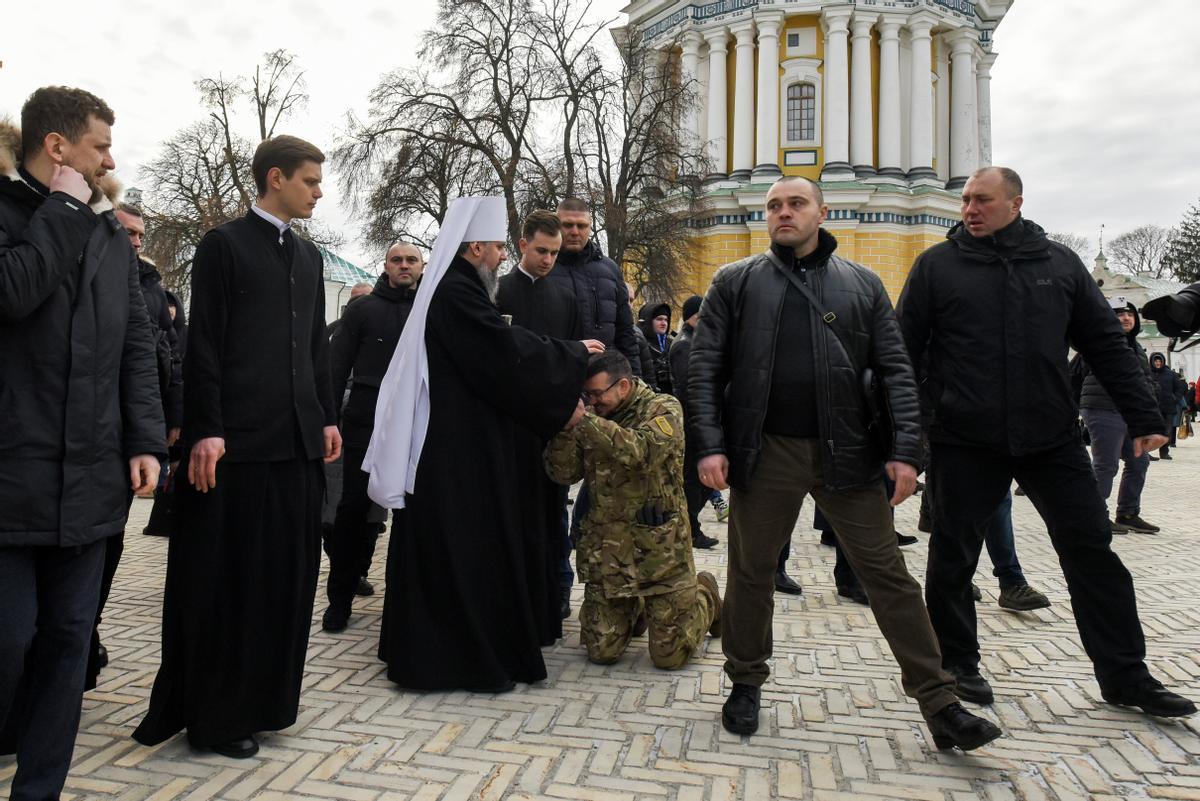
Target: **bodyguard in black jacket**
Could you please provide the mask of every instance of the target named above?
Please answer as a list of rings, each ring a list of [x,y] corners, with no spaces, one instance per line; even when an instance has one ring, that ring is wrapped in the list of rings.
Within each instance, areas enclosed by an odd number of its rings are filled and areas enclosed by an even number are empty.
[[[779,554],[789,539],[805,496],[810,494],[833,524],[853,569],[859,575],[880,628],[901,667],[904,691],[917,700],[939,748],[975,749],[1001,735],[999,728],[966,712],[954,697],[954,681],[944,670],[917,582],[909,575],[900,554],[881,473],[884,463],[897,485],[890,504],[897,505],[913,493],[920,456],[917,388],[891,304],[877,274],[834,255],[837,240],[819,227],[828,213],[819,185],[802,178],[782,178],[766,194],[766,221],[772,245],[769,252],[723,267],[714,278],[703,304],[689,359],[689,433],[696,441],[700,480],[715,490],[733,486],[729,532],[729,568],[722,642],[733,687],[721,717],[726,730],[752,734],[758,726],[759,689],[769,674],[773,597]],[[870,365],[885,381],[895,435],[886,455],[869,434],[860,373]]]
[[[22,110],[23,135],[11,126],[0,127],[0,752],[17,754],[17,770],[11,785],[12,798],[58,798],[67,774],[79,720],[85,663],[98,601],[107,540],[125,528],[132,491],[152,491],[158,476],[158,459],[166,454],[152,333],[139,285],[135,254],[96,184],[115,165],[109,153],[114,115],[102,100],[82,90],[48,86],[33,93]]]
[[[1124,417],[1138,453],[1162,444],[1163,423],[1141,367],[1118,321],[1084,266],[1071,250],[1048,239],[1041,228],[1021,217],[1021,178],[1004,167],[977,171],[963,189],[963,223],[950,230],[947,240],[917,257],[899,303],[899,315],[912,361],[919,364],[928,351],[926,387],[932,407],[930,480],[935,488],[936,524],[930,541],[926,596],[946,667],[957,676],[959,697],[990,704],[993,692],[979,672],[979,648],[971,583],[985,533],[982,524],[1005,497],[1015,477],[1044,519],[1063,568],[1084,647],[1091,658],[1105,700],[1139,707],[1153,715],[1189,715],[1196,707],[1150,678],[1131,576],[1112,549],[1110,525],[1088,457],[1076,433],[1076,409],[1071,396],[1067,357],[1069,342],[1081,353]]]

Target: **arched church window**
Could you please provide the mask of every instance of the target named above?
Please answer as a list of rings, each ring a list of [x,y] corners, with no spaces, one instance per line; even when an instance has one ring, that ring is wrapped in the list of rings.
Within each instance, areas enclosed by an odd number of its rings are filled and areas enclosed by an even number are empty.
[[[792,141],[811,141],[815,139],[816,119],[816,89],[812,83],[803,82],[790,85],[787,90],[787,113],[788,139]]]

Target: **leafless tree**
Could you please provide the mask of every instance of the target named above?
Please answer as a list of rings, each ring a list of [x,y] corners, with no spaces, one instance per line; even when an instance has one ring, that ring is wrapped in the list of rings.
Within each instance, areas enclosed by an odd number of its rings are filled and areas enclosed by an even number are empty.
[[[1059,243],[1072,250],[1079,256],[1081,260],[1087,263],[1090,257],[1091,251],[1091,243],[1089,239],[1078,234],[1062,232],[1047,232],[1047,237],[1051,240]]]
[[[1164,259],[1168,250],[1170,238],[1170,231],[1160,226],[1150,224],[1138,227],[1113,239],[1107,247],[1111,259],[1118,271],[1134,275],[1141,275],[1152,278],[1162,278],[1169,275],[1169,265]]]
[[[303,73],[293,55],[283,50],[267,52],[251,77],[204,77],[195,84],[202,106],[208,110],[208,117],[181,130],[163,143],[156,158],[143,168],[140,178],[147,183],[145,211],[147,222],[146,254],[156,261],[167,285],[186,293],[194,249],[205,232],[216,226],[246,214],[256,195],[250,168],[255,144],[274,135],[277,125],[308,101]],[[323,244],[335,244],[339,238],[315,225],[302,223],[295,225],[299,233]],[[254,115],[254,140],[238,134],[238,109],[248,104]]]

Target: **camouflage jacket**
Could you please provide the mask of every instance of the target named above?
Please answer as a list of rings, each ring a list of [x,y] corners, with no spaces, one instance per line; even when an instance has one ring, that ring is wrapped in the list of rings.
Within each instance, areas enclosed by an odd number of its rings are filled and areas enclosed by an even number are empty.
[[[582,581],[601,585],[607,597],[649,596],[676,591],[694,582],[694,567],[683,482],[684,426],[680,403],[669,395],[659,394],[638,379],[632,394],[609,420],[588,411],[577,427],[554,436],[544,454],[547,473],[556,482],[568,485],[586,477],[590,496],[590,509],[581,524],[577,549],[577,567]],[[658,527],[636,523],[636,514],[648,503],[660,503],[670,519]]]

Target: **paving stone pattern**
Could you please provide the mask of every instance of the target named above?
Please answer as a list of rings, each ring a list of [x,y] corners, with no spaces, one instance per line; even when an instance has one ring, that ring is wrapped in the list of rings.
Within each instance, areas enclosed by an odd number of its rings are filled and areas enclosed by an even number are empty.
[[[1007,737],[970,755],[934,750],[915,705],[902,695],[896,665],[867,608],[837,599],[832,582],[833,551],[818,544],[808,504],[793,537],[790,571],[805,587],[803,599],[776,596],[774,673],[764,689],[761,731],[751,739],[730,735],[718,723],[727,687],[718,640],[685,669],[670,673],[652,668],[643,639],[615,666],[587,664],[575,618],[568,622],[566,638],[545,651],[548,681],[501,696],[401,692],[388,682],[375,653],[383,594],[357,602],[350,628],[334,636],[320,631],[321,599],[314,615],[300,719],[291,729],[262,736],[259,756],[240,762],[192,750],[181,736],[153,749],[139,746],[129,736],[143,713],[159,658],[159,625],[167,542],[130,534],[102,632],[112,659],[96,691],[88,693],[65,799],[301,799],[490,801],[494,799],[645,799],[687,801],[738,799],[986,799],[1200,799],[1200,721],[1164,722],[1104,704],[1077,637],[1062,576],[1040,520],[1025,497],[1014,500],[1019,554],[1031,582],[1051,596],[1052,609],[1017,615],[997,608],[998,587],[985,566],[976,578],[986,597],[979,610],[984,667],[998,698],[985,713],[1005,729]],[[1200,447],[1186,442],[1171,462],[1154,462],[1145,496],[1144,516],[1164,527],[1163,535],[1117,537],[1116,546],[1135,577],[1152,669],[1172,687],[1200,699],[1200,493]],[[706,511],[707,530],[722,541],[715,550],[697,553],[697,566],[725,579],[726,529]],[[905,551],[910,570],[923,579],[927,536]],[[898,528],[915,533],[918,504],[914,499],[898,512]],[[6,795],[14,768],[11,757],[0,758],[0,795]],[[150,503],[137,501],[129,531],[141,531]],[[371,577],[382,590],[383,564],[377,560]]]

